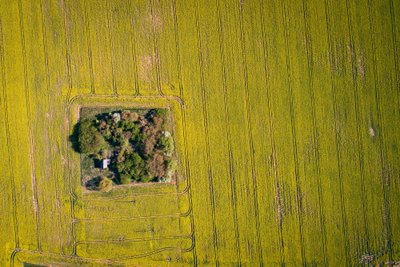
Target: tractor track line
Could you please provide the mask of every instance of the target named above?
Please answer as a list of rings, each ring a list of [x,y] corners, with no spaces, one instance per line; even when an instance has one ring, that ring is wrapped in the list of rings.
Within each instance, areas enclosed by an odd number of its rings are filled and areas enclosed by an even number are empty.
[[[187,178],[188,186],[189,205],[190,211],[190,216],[191,228],[193,232],[192,238],[193,242],[193,249],[194,265],[197,266],[197,257],[195,237],[195,227],[193,209],[193,202],[191,192],[191,180],[189,164],[187,146],[187,139],[186,122],[186,118],[185,111],[182,112],[183,133],[184,138],[185,162],[185,166]]]
[[[113,39],[112,30],[111,26],[113,22],[112,14],[109,2],[111,1],[106,1],[107,25],[110,49],[110,58],[112,83],[112,87],[113,95],[118,96],[118,92],[117,90],[114,65],[115,65],[115,58],[114,51],[115,49]]]
[[[313,69],[314,67],[312,45],[312,40],[309,25],[307,21],[307,0],[303,0],[303,16],[305,32],[306,43],[306,47],[308,70],[308,77],[309,91],[311,103],[312,123],[313,127],[312,136],[314,149],[313,147],[313,151],[317,172],[318,203],[319,207],[319,220],[321,233],[322,243],[322,247],[324,258],[324,266],[329,266],[328,262],[327,253],[327,242],[325,222],[325,215],[323,199],[323,192],[321,184],[321,169],[319,159],[320,159],[319,150],[319,142],[318,137],[319,135],[316,120],[316,107],[315,100],[314,87],[312,78],[314,77]]]
[[[273,113],[271,101],[271,89],[269,81],[270,77],[268,70],[268,59],[269,55],[266,41],[267,37],[265,30],[264,7],[263,0],[259,0],[260,15],[262,30],[263,57],[265,80],[266,87],[265,92],[267,97],[268,115],[269,125],[271,130],[271,134],[270,143],[272,150],[272,159],[274,174],[274,184],[275,188],[276,196],[280,196],[279,178],[278,167],[276,155],[276,144],[274,127],[273,118]],[[280,266],[285,266],[284,253],[284,241],[283,237],[282,216],[280,209],[281,204],[280,201],[280,197],[276,197],[277,215],[277,221],[279,241]]]
[[[62,7],[64,15],[64,27],[65,37],[66,57],[67,69],[68,89],[68,93],[67,93],[65,106],[68,106],[70,101],[73,84],[72,80],[71,59],[71,48],[70,33],[68,30],[68,25],[70,22],[70,17],[68,16],[67,7],[65,1],[67,0],[62,0]],[[69,174],[70,170],[65,171],[65,166],[63,166],[62,169],[62,173],[65,174],[65,172],[69,178]],[[64,255],[65,251],[65,247],[63,245],[61,253]],[[67,150],[68,150],[68,141],[66,140],[65,146]],[[68,155],[68,151],[65,150],[65,155]],[[65,128],[68,129],[68,127]],[[69,160],[66,161],[69,162]]]
[[[159,196],[179,195],[183,195],[189,192],[189,186],[186,181],[186,185],[185,187],[182,191],[172,192],[163,192],[143,193],[125,193],[121,195],[113,196],[109,196],[111,197],[100,195],[102,194],[96,195],[90,195],[94,193],[92,192],[83,192],[83,199],[86,201],[103,201],[106,199],[111,199],[116,200],[120,202],[128,202],[131,200],[124,200],[124,198],[140,197]]]
[[[292,145],[293,143],[292,149],[294,164],[294,171],[296,186],[296,195],[297,217],[299,229],[300,239],[300,248],[302,265],[305,266],[306,264],[304,245],[304,241],[302,213],[301,189],[300,185],[298,156],[297,139],[296,135],[297,133],[296,128],[294,104],[294,98],[292,84],[292,76],[290,64],[290,53],[288,39],[289,39],[288,34],[289,35],[288,31],[287,10],[286,12],[287,7],[285,4],[286,1],[281,1],[282,14],[283,22],[285,45],[286,63],[287,80],[289,95],[289,105],[291,125]]]
[[[201,36],[199,21],[199,7],[196,1],[195,13],[196,27],[198,46],[200,74],[200,79],[202,95],[202,109],[204,125],[205,125],[204,129],[206,148],[206,160],[208,172],[209,195],[210,199],[211,205],[213,236],[214,260],[217,266],[219,266],[218,251],[219,247],[218,240],[218,235],[216,227],[215,203],[214,195],[213,180],[213,174],[211,162],[209,134],[208,114],[207,109],[206,99],[207,99],[206,93],[204,73],[203,50],[203,46]]]
[[[369,224],[367,216],[367,209],[366,205],[367,201],[366,197],[365,184],[364,182],[365,178],[364,161],[362,153],[361,153],[363,145],[362,136],[360,127],[361,123],[360,117],[359,96],[359,90],[357,82],[357,67],[355,63],[357,56],[357,49],[355,49],[355,52],[351,54],[352,80],[354,91],[353,89],[354,101],[355,114],[357,129],[357,138],[358,156],[360,176],[360,188],[362,193],[361,198],[363,214],[364,227],[364,231],[363,236],[365,236],[365,240],[366,250],[368,252],[370,251],[369,238]],[[350,42],[351,44],[355,44],[353,34],[352,18],[351,9],[349,2],[349,0],[346,0],[347,18],[348,27]]]
[[[248,76],[248,69],[246,55],[246,47],[243,27],[243,0],[237,1],[238,5],[240,36],[241,49],[242,59],[243,75],[245,94],[245,104],[247,123],[247,132],[249,140],[249,148],[250,156],[251,172],[253,187],[253,197],[254,213],[256,228],[256,244],[258,252],[258,257],[259,265],[262,266],[263,264],[263,257],[260,234],[260,223],[258,207],[257,181],[257,177],[255,165],[254,152],[254,145],[252,129],[251,120],[251,114],[249,104],[250,99],[249,99]]]
[[[376,47],[375,40],[373,36],[374,29],[373,24],[374,22],[372,17],[371,2],[372,1],[368,0],[368,12],[371,42],[372,46],[373,56],[373,65],[374,85],[377,116],[378,122],[380,126],[381,130],[378,137],[379,141],[380,153],[380,158],[382,170],[381,171],[381,179],[383,194],[383,208],[384,212],[383,217],[383,221],[385,225],[385,246],[388,251],[389,255],[389,260],[392,261],[393,259],[393,251],[391,243],[391,232],[390,211],[388,201],[388,196],[389,184],[386,184],[390,177],[386,179],[385,175],[391,176],[387,170],[386,161],[386,157],[385,136],[383,131],[384,125],[382,119],[380,101],[378,86],[377,82],[377,61],[375,49]]]
[[[72,186],[72,165],[71,160],[67,160],[68,170],[68,187],[70,199],[70,226],[72,242],[72,256],[76,255],[76,242],[75,221],[76,221],[75,214],[74,206],[76,201],[78,200],[78,198],[73,191]],[[65,143],[66,149],[66,154],[68,159],[72,158],[71,157],[69,144],[67,139]],[[73,97],[68,104],[66,112],[67,118],[70,118],[70,106],[76,97]],[[68,125],[65,129],[65,135],[67,136],[71,133],[71,128],[70,121],[68,121]]]
[[[87,50],[88,54],[89,68],[91,92],[92,96],[93,95],[95,94],[94,75],[93,65],[92,50],[90,31],[90,26],[87,8],[87,0],[83,0],[84,10],[84,27],[86,31]]]
[[[19,240],[19,230],[17,214],[17,205],[15,183],[15,177],[12,159],[11,160],[12,150],[10,132],[9,124],[8,101],[6,86],[5,72],[4,57],[5,52],[4,50],[3,27],[2,21],[0,17],[0,61],[2,81],[2,95],[4,103],[4,120],[6,136],[7,141],[8,161],[10,172],[10,178],[12,193],[12,201],[14,237],[15,245],[18,249],[20,245]]]
[[[50,94],[50,84],[49,61],[47,44],[46,39],[47,41],[47,33],[45,25],[46,25],[45,20],[45,12],[43,2],[43,0],[40,0],[39,4],[40,4],[42,31],[43,54],[44,56],[46,76],[46,89],[48,93],[48,104],[49,102],[48,111],[52,117],[52,112]],[[57,178],[57,172],[55,172],[52,164],[50,164],[50,172],[54,179],[55,193],[56,199],[56,203],[60,203],[59,190],[59,186]],[[60,211],[56,204],[55,211],[56,209],[58,223],[57,221],[58,238],[59,240],[60,252],[62,249],[61,226],[61,216]],[[55,141],[51,137],[51,127],[49,122],[47,126],[47,134],[50,141],[50,154],[54,154],[54,147],[52,143]]]
[[[238,221],[237,206],[236,183],[236,179],[234,167],[231,133],[228,103],[227,94],[228,96],[227,87],[227,76],[225,55],[224,46],[223,48],[225,38],[223,28],[221,14],[220,5],[220,1],[216,0],[218,18],[219,40],[219,46],[222,65],[223,80],[224,100],[224,109],[225,113],[224,117],[226,128],[226,138],[228,146],[229,160],[229,170],[231,197],[231,203],[233,211],[233,215],[235,234],[235,246],[238,259],[238,265],[241,266],[240,238],[239,232]]]
[[[187,184],[189,199],[189,203],[191,210],[193,203],[191,192],[191,178],[189,162],[188,153],[187,131],[187,127],[186,114],[185,109],[182,109],[182,125],[184,141],[185,165],[185,173],[187,176]],[[179,33],[178,28],[179,30],[178,18],[176,12],[176,0],[172,0],[172,8],[174,19],[175,39],[177,51],[177,58],[178,76],[180,99],[184,99],[183,90],[182,74],[180,53],[179,46]],[[197,266],[197,255],[195,237],[195,227],[193,209],[190,214],[190,218],[193,234],[192,238],[193,242],[193,257],[194,265]]]
[[[161,85],[161,77],[160,71],[161,65],[160,61],[161,61],[159,53],[158,42],[156,26],[156,24],[154,21],[154,11],[153,0],[150,0],[150,9],[152,24],[153,45],[153,52],[155,60],[156,66],[156,85],[159,95],[164,96],[164,93],[162,92]]]
[[[176,195],[183,195],[189,192],[189,187],[187,184],[186,187],[181,191],[173,192],[157,193],[157,192],[146,194],[148,193],[136,193],[120,195],[111,197],[99,195],[95,197],[90,195],[90,193],[83,193],[83,197],[84,201],[103,201],[106,199],[112,199],[117,201],[118,202],[129,202],[132,200],[117,200],[120,199],[135,197],[163,196]]]
[[[91,99],[100,99],[104,98],[111,99],[119,99],[127,101],[125,100],[130,99],[130,100],[143,99],[161,99],[174,100],[179,103],[182,107],[183,111],[185,109],[185,105],[184,101],[180,97],[172,95],[167,95],[163,96],[157,95],[141,95],[137,96],[127,95],[121,94],[117,96],[112,95],[100,94],[81,94],[75,96],[71,98],[67,105],[66,109],[70,109],[72,104],[78,99],[80,98]],[[112,107],[116,105],[114,105],[108,104],[110,105],[105,104],[104,107]],[[123,106],[127,106],[127,102],[120,105]]]
[[[35,216],[36,224],[37,248],[40,252],[41,250],[40,229],[39,228],[40,223],[39,210],[37,191],[36,176],[36,167],[34,158],[33,154],[35,149],[32,132],[31,121],[32,121],[31,114],[31,108],[30,95],[28,86],[27,67],[27,62],[26,49],[23,20],[22,1],[18,0],[19,21],[20,25],[20,35],[21,39],[22,55],[24,79],[24,85],[26,105],[27,111],[28,125],[29,137],[28,135],[29,143],[29,153],[31,172],[31,179],[33,194],[33,200]]]
[[[396,20],[394,12],[394,8],[393,0],[390,0],[390,7],[391,25],[392,45],[394,61],[395,73],[395,80],[397,91],[396,99],[398,110],[398,114],[400,114],[400,89],[399,91],[400,85],[400,74],[398,66],[399,62],[398,53],[398,46],[396,46],[397,42],[395,30]]]
[[[181,77],[181,66],[180,51],[179,40],[178,23],[176,11],[176,0],[172,0],[172,10],[174,25],[174,34],[175,48],[177,53],[176,56],[177,67],[178,73],[179,91],[179,95],[182,99],[183,93],[183,87]]]
[[[347,267],[351,261],[349,253],[349,242],[347,232],[347,224],[346,220],[344,203],[343,194],[343,180],[341,168],[340,143],[340,135],[337,115],[338,113],[338,108],[336,98],[335,87],[333,75],[333,68],[334,56],[332,46],[331,30],[329,18],[330,15],[327,0],[324,0],[325,10],[325,20],[327,33],[327,37],[329,56],[330,75],[331,91],[333,98],[333,117],[335,129],[335,141],[337,162],[338,174],[339,181],[340,207],[342,219],[342,231],[344,238],[345,243],[344,248],[346,259]]]
[[[54,253],[50,253],[41,251],[30,250],[20,249],[14,249],[10,255],[10,267],[14,267],[15,258],[18,253],[26,253],[36,255],[38,254],[42,256],[53,257],[59,257],[63,260],[67,259],[72,260],[79,261],[79,263],[86,262],[90,263],[105,264],[117,264],[115,263],[124,264],[120,261],[143,258],[150,256],[166,251],[175,250],[180,251],[184,253],[190,252],[193,248],[193,244],[189,247],[184,249],[177,247],[165,247],[154,250],[150,252],[135,255],[131,256],[120,257],[100,259],[83,257],[78,256],[74,255],[62,255]]]
[[[390,0],[390,13],[392,29],[392,44],[394,60],[395,72],[396,81],[398,89],[400,88],[400,73],[398,67],[398,62],[399,64],[398,57],[398,49],[395,31],[396,19],[395,20],[394,7],[393,0]],[[397,105],[399,108],[399,112],[400,110],[400,90],[398,90],[397,89]]]
[[[178,210],[180,210],[180,206],[179,197],[181,194],[178,194],[179,190],[179,177],[176,178],[175,189],[176,190],[175,197],[176,203]],[[192,243],[193,241],[193,235],[194,237],[193,228],[193,222],[194,221],[190,220],[191,228],[191,232],[192,232],[191,237]],[[151,11],[153,23],[154,24],[153,26],[154,34],[156,33],[155,29],[154,16],[153,12],[153,8],[152,7]],[[182,226],[180,218],[178,221],[179,231],[182,232]],[[189,194],[188,196],[189,200],[189,208],[191,211],[191,215],[192,213],[192,208]],[[185,189],[189,189],[188,186],[186,179],[185,178],[186,185],[184,190],[185,192]],[[175,129],[174,127],[173,132],[173,136],[176,136]],[[158,3],[161,7],[161,9],[163,8],[162,4],[160,2]],[[162,94],[161,87],[161,83],[160,86],[160,91]],[[176,37],[176,33],[175,32],[174,37]],[[177,160],[181,162],[183,161],[181,160]],[[157,43],[157,48],[158,46],[158,41]],[[157,74],[159,74],[158,77],[159,78],[160,73]],[[157,63],[161,64],[160,62]],[[186,177],[185,173],[184,176]],[[181,255],[180,255],[181,257],[183,256]]]
[[[135,96],[139,96],[140,95],[139,86],[138,68],[137,57],[137,49],[134,40],[135,31],[134,26],[135,28],[135,22],[133,18],[130,21],[130,37],[132,57],[133,64],[134,80],[135,78],[134,85],[134,90],[135,90],[134,94]],[[129,5],[128,6],[129,14],[133,14],[132,7],[132,1],[129,1]]]
[[[188,217],[191,213],[192,209],[187,210],[189,211],[183,213],[169,214],[159,214],[151,215],[137,216],[117,217],[113,217],[103,218],[105,217],[97,218],[92,218],[88,217],[82,218],[75,218],[74,222],[76,223],[82,221],[96,222],[97,221],[110,222],[121,221],[125,221],[141,219],[165,218],[179,218]]]
[[[71,49],[70,32],[68,31],[68,27],[69,17],[68,17],[66,4],[65,1],[67,0],[61,0],[62,4],[61,8],[64,16],[63,15],[64,24],[65,44],[64,44],[66,49],[65,52],[66,67],[67,71],[68,90],[65,101],[67,104],[69,100],[71,95],[72,89],[72,79],[71,58]]]
[[[173,240],[188,239],[192,240],[192,234],[188,234],[190,235],[172,236],[151,237],[139,238],[128,238],[118,239],[98,240],[89,240],[77,241],[77,245],[84,244],[97,244],[118,243],[132,243],[139,242],[154,241],[169,240]]]
[[[390,0],[390,11],[392,30],[392,44],[394,60],[395,72],[395,76],[396,84],[395,88],[397,88],[397,96],[396,94],[397,107],[399,107],[398,112],[399,115],[400,113],[400,89],[399,91],[400,85],[400,74],[398,64],[399,63],[398,50],[396,35],[395,30],[396,20],[394,12],[394,8],[393,0]],[[397,177],[399,177],[399,174],[397,174]]]

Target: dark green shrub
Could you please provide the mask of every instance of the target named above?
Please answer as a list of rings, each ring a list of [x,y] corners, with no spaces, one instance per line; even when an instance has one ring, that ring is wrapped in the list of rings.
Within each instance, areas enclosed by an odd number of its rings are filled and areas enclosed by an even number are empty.
[[[138,124],[134,122],[127,120],[124,120],[120,121],[120,123],[121,128],[125,131],[130,131],[134,134],[137,134],[140,130]]]
[[[138,134],[132,134],[131,139],[130,137],[130,142],[134,143],[132,144],[137,144],[137,145],[141,143],[145,138],[144,134],[140,132],[136,133]]]
[[[127,167],[126,171],[131,175],[134,180],[138,181],[142,178],[141,177],[146,175],[146,164],[144,160],[142,159],[138,153],[132,153],[126,157],[125,163],[126,169]]]
[[[115,166],[117,170],[117,171],[121,176],[122,178],[122,175],[129,175],[130,178],[136,181],[141,181],[142,177],[143,177],[147,176],[147,172],[146,163],[138,153],[134,152],[128,154],[124,154],[124,160],[119,162],[116,162]]]
[[[78,141],[79,143],[79,148],[81,153],[90,154],[95,154],[99,152],[101,150],[107,148],[107,144],[104,138],[103,137],[93,125],[91,121],[89,120],[84,120],[80,122]]]

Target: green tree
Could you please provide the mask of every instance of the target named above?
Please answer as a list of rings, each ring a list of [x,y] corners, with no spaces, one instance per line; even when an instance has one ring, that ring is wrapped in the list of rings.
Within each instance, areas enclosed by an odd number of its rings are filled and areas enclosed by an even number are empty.
[[[146,163],[138,153],[134,152],[130,154],[125,154],[125,160],[122,162],[117,163],[116,165],[118,172],[121,176],[125,174],[126,175],[130,175],[133,180],[138,181],[146,180],[148,177]]]
[[[80,152],[82,153],[89,154],[97,154],[100,150],[105,149],[107,148],[107,144],[104,138],[95,127],[90,120],[85,119],[80,122],[78,139]]]
[[[133,153],[127,157],[126,162],[126,166],[128,167],[128,171],[134,180],[140,180],[141,176],[143,176],[145,173],[146,164],[145,163],[138,153]]]
[[[123,120],[119,122],[124,131],[130,131],[134,134],[135,134],[139,133],[140,129],[137,123],[127,120]]]

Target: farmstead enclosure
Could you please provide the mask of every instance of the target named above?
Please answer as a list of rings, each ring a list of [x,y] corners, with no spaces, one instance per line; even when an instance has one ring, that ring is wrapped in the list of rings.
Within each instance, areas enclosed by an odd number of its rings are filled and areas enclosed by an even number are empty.
[[[92,266],[350,266],[381,263],[386,265],[400,261],[400,72],[399,68],[400,2],[395,0],[132,0],[0,0],[0,182],[0,266],[21,266],[25,263],[45,265]],[[109,192],[87,191],[81,184],[80,154],[75,152],[69,139],[82,107],[155,108],[170,109],[173,117],[175,149],[178,161],[176,182],[120,187]]]

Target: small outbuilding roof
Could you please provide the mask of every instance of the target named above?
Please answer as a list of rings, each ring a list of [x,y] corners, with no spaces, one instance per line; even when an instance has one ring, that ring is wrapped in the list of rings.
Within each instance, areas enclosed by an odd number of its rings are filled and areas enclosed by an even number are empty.
[[[102,162],[102,169],[107,169],[109,164],[110,164],[110,159],[103,159]]]

